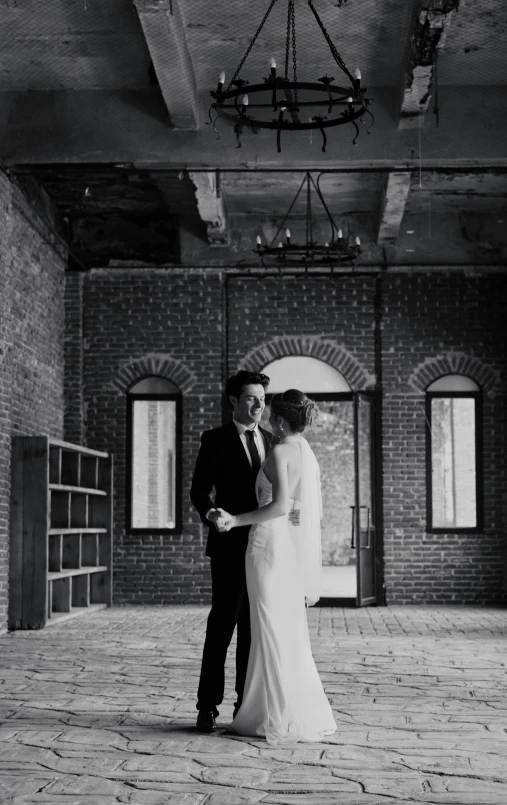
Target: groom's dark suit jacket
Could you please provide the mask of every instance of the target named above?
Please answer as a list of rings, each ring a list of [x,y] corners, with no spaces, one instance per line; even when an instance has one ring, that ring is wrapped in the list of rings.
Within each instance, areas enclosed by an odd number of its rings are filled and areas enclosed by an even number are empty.
[[[255,477],[249,462],[242,441],[233,421],[221,427],[206,431],[202,435],[200,448],[195,467],[191,488],[190,497],[204,524],[209,527],[206,555],[210,557],[239,558],[245,554],[250,526],[233,529],[221,535],[204,517],[211,507],[219,507],[232,514],[244,513],[258,508],[255,492]],[[266,454],[271,442],[271,434],[263,429],[259,428],[265,444]],[[210,497],[213,487],[215,491],[215,501]]]

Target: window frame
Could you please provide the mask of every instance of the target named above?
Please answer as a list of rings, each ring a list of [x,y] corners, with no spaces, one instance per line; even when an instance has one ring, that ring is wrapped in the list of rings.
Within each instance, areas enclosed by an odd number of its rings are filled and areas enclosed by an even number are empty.
[[[128,534],[146,535],[151,534],[181,534],[182,529],[182,392],[154,393],[143,393],[127,392],[127,456],[126,479],[126,530]],[[132,489],[133,467],[133,410],[135,402],[143,400],[155,402],[164,401],[172,401],[176,402],[175,465],[175,528],[133,527],[132,522],[132,508],[133,502]]]
[[[425,396],[426,457],[426,532],[437,534],[482,533],[484,528],[483,489],[482,426],[482,394],[481,390],[473,391],[426,391]],[[433,517],[432,488],[432,458],[431,443],[432,439],[431,422],[431,401],[437,398],[459,398],[473,399],[475,403],[475,472],[476,512],[476,525],[469,527],[438,527],[432,525]]]

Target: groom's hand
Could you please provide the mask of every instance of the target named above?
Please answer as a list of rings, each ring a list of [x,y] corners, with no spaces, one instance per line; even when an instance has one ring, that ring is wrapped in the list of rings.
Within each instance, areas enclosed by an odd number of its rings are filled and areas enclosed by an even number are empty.
[[[213,524],[215,528],[218,532],[223,533],[231,529],[231,522],[230,515],[224,510],[220,508],[215,508],[209,512],[208,516],[208,520]]]
[[[207,518],[215,527],[219,520],[223,518],[226,513],[223,509],[219,508],[214,508],[207,514]]]

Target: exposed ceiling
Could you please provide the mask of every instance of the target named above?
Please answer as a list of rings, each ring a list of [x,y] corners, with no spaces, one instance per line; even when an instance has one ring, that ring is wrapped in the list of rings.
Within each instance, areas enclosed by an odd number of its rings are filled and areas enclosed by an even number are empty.
[[[240,149],[228,124],[219,123],[220,140],[206,122],[210,96],[221,68],[231,77],[269,4],[269,0],[133,0],[0,0],[0,157],[13,175],[35,177],[53,202],[76,259],[86,266],[124,264],[253,265],[255,234],[272,239],[308,168],[317,179],[338,225],[362,238],[364,264],[463,264],[506,263],[507,256],[507,50],[503,45],[507,31],[507,5],[494,0],[476,3],[453,0],[347,0],[313,0],[348,68],[360,66],[376,119],[370,137],[363,129],[356,148],[345,126],[330,131],[328,150],[322,153],[320,134],[283,134],[282,154],[277,154],[273,133],[245,134]],[[324,74],[338,76],[329,51],[305,1],[296,2],[298,75],[311,81]],[[278,1],[241,74],[252,82],[267,75],[270,55],[283,64],[286,0]],[[303,195],[294,209],[293,228],[303,224]],[[325,214],[314,201],[314,216],[325,238]]]

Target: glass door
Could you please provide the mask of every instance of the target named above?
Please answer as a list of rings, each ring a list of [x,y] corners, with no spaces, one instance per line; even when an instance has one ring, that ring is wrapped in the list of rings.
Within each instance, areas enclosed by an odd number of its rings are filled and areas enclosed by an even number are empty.
[[[305,435],[315,454],[320,467],[323,508],[323,517],[321,522],[323,577],[321,596],[327,603],[355,603],[357,596],[356,550],[351,543],[350,521],[355,499],[354,398],[353,393],[307,393],[317,402],[319,413],[316,422]],[[270,394],[261,424],[268,429]]]
[[[372,396],[364,393],[307,393],[318,403],[319,415],[315,423],[305,435],[315,454],[320,467],[323,505],[323,518],[321,523],[323,574],[321,601],[328,605],[351,605],[364,606],[376,603],[375,567],[375,540],[376,534],[374,452],[374,404]],[[269,396],[261,424],[269,430]]]
[[[352,514],[352,526],[351,545],[355,548],[357,580],[357,607],[376,603],[375,564],[375,549],[376,527],[375,504],[374,443],[374,405],[373,398],[363,393],[356,393],[354,397],[354,432],[355,498]]]

